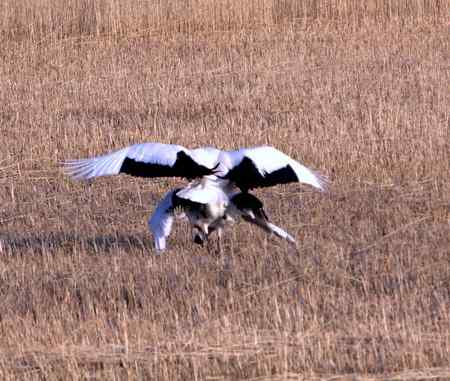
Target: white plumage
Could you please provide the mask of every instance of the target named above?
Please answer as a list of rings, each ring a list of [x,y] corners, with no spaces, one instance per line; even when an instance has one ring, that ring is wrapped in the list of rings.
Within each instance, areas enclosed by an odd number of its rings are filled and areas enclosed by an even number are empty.
[[[173,195],[176,190],[171,190],[165,195],[158,205],[148,222],[149,228],[153,233],[155,242],[155,248],[159,251],[164,251],[166,248],[166,239],[170,234],[173,225],[174,215],[172,205],[172,199]]]
[[[123,173],[141,177],[182,177],[195,180],[184,187],[172,190],[165,195],[149,220],[149,227],[154,236],[156,250],[161,251],[166,250],[166,239],[170,234],[177,208],[183,209],[193,229],[195,243],[204,243],[211,233],[217,230],[219,235],[219,245],[221,232],[227,222],[232,222],[240,218],[293,243],[295,239],[282,229],[270,222],[263,208],[263,203],[248,191],[254,188],[263,187],[292,182],[299,182],[308,184],[322,191],[326,189],[326,179],[273,147],[267,146],[245,148],[235,151],[222,151],[212,147],[207,147],[190,150],[178,145],[155,143],[142,143],[133,145],[105,155],[86,159],[66,161],[63,168],[67,174],[78,180]]]

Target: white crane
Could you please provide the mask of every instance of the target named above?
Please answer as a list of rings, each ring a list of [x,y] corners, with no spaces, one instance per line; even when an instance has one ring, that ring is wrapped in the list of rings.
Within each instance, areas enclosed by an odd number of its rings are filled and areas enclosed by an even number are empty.
[[[170,234],[177,209],[182,209],[193,228],[194,243],[203,244],[212,232],[217,231],[219,236],[219,247],[222,230],[227,223],[242,219],[295,244],[295,239],[284,230],[270,222],[259,199],[248,192],[252,189],[293,182],[299,182],[308,184],[322,191],[326,189],[326,179],[273,147],[267,146],[240,149],[236,151],[224,151],[211,147],[207,147],[190,150],[179,145],[155,143],[142,143],[133,145],[105,155],[86,159],[65,161],[64,168],[66,173],[75,179],[85,180],[101,176],[117,175],[121,173],[142,177],[182,177],[193,181],[184,187],[171,190],[165,195],[156,208],[148,223],[155,240],[155,247],[158,252],[166,250],[166,239]]]

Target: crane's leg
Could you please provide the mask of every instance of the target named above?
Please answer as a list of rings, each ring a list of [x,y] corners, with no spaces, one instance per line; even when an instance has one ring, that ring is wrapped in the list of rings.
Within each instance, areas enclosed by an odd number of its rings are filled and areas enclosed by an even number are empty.
[[[296,244],[295,239],[291,235],[281,228],[270,222],[268,217],[263,208],[263,203],[255,196],[249,193],[239,193],[233,197],[231,201],[238,211],[241,217],[246,221],[259,227],[268,233],[272,233],[286,240],[291,243]]]
[[[223,253],[223,249],[222,238],[223,231],[222,227],[220,227],[217,229],[218,239],[217,241],[218,243],[217,249],[219,254],[221,254]]]
[[[259,227],[268,233],[272,233],[281,238],[284,239],[293,244],[296,245],[295,239],[287,232],[278,226],[270,222],[267,217],[263,209],[259,211],[255,211],[250,214],[243,214],[242,217],[244,220]]]
[[[218,219],[208,226],[208,238],[212,233],[217,232],[217,250],[216,250],[218,254],[222,254],[223,252],[223,241],[222,243],[223,235],[223,229],[225,225],[225,221],[226,221],[225,217],[221,217],[223,218]]]
[[[213,247],[211,247],[210,236],[215,232],[217,232],[217,248],[218,249],[214,250],[220,254],[223,252],[223,245],[222,240],[224,224],[225,219],[221,218],[209,224],[202,225],[201,227],[197,225],[193,227],[193,239],[195,243],[202,245],[206,243],[207,249],[210,254],[213,250]]]

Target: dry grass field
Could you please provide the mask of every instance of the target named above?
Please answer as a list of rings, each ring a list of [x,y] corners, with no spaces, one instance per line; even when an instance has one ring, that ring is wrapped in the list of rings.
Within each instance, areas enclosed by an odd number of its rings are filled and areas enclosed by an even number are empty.
[[[157,379],[214,380],[359,380],[450,379],[449,66],[449,2],[436,0],[361,1],[227,0],[149,0],[129,1],[107,0],[4,0],[0,14],[0,379],[65,380]],[[156,257],[146,221],[163,192],[182,181],[137,179],[125,176],[98,179],[90,184],[75,182],[61,174],[59,163],[66,159],[90,156],[142,141],[225,148],[270,144],[328,176],[333,184],[324,195],[298,183],[258,191],[272,219],[301,240],[299,253],[295,255],[285,243],[244,224],[226,231],[223,255],[193,245],[187,224],[179,223],[169,241],[170,251]]]

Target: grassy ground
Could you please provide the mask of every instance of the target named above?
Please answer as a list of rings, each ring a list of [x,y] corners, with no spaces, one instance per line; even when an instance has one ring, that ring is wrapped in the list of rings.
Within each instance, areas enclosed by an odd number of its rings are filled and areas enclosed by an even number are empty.
[[[131,2],[73,0],[66,3],[48,0],[34,2],[6,0],[0,15],[0,143],[0,378],[5,379],[274,379],[450,379],[449,132],[448,3],[436,1],[360,2],[350,0],[326,2],[219,1],[214,8],[209,1]],[[179,224],[169,242],[171,251],[155,257],[145,221],[164,191],[181,181],[163,179],[154,181],[122,177],[99,179],[90,185],[73,182],[61,174],[57,162],[101,153],[140,141],[176,143],[191,147],[209,145],[225,148],[270,144],[329,176],[333,184],[326,195],[296,184],[257,191],[274,221],[302,240],[297,256],[282,242],[245,225],[228,230],[222,256],[193,246],[187,225]]]

